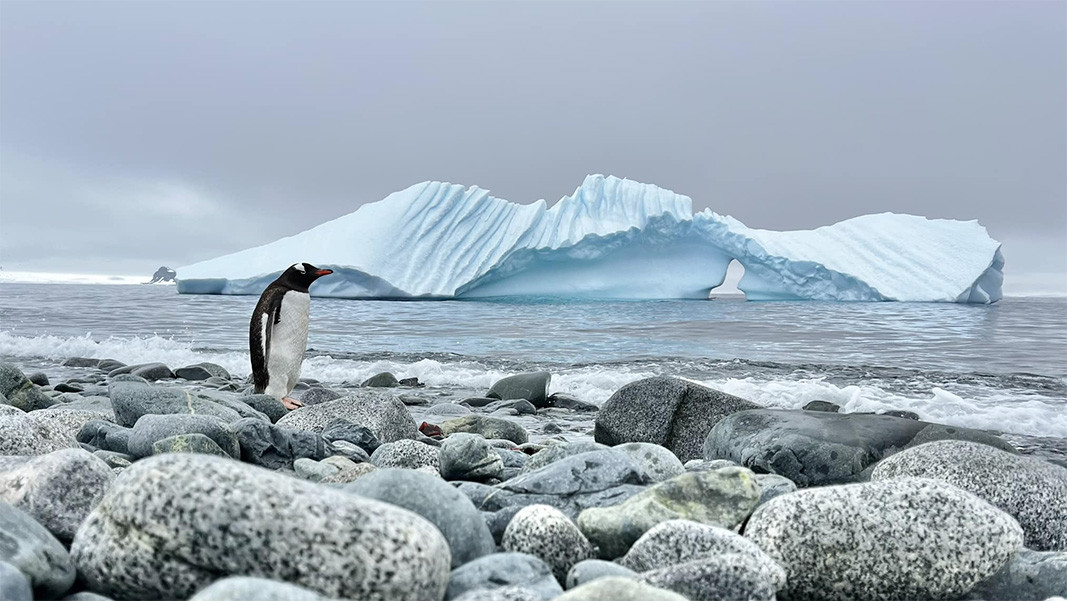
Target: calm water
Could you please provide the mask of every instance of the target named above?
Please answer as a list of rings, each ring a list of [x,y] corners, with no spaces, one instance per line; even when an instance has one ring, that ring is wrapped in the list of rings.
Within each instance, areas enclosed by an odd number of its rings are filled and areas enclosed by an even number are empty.
[[[415,375],[434,386],[480,389],[502,375],[529,368],[553,371],[553,388],[599,403],[624,383],[655,374],[681,375],[771,406],[798,407],[813,399],[831,400],[851,411],[910,409],[929,419],[1025,434],[1067,437],[1067,298],[1009,298],[992,306],[910,303],[746,302],[739,297],[709,301],[584,301],[532,300],[408,302],[314,299],[305,375],[329,382],[355,381],[387,368],[402,377]],[[113,286],[0,283],[0,354],[17,362],[61,371],[56,364],[72,355],[116,358],[126,362],[164,361],[173,367],[204,360],[220,363],[236,374],[248,374],[247,325],[256,297],[178,295],[172,286]]]

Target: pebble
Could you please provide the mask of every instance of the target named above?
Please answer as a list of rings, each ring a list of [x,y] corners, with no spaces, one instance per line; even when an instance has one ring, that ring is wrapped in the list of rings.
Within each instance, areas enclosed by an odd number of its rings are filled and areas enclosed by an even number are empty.
[[[993,576],[978,584],[968,595],[968,599],[980,599],[984,601],[1039,601],[1067,594],[1067,552],[1043,552],[1030,550],[1024,548]]]
[[[594,552],[590,543],[573,522],[559,510],[547,505],[530,505],[519,511],[510,521],[503,536],[502,545],[505,551],[527,553],[540,558],[549,565],[558,581],[565,582],[568,572],[576,563],[593,557]]]
[[[642,573],[643,582],[681,594],[691,601],[733,601],[739,599],[750,601],[774,601],[776,597],[776,586],[760,569],[761,564],[749,554],[725,553]]]
[[[518,587],[528,589],[538,594],[545,600],[554,599],[562,593],[562,589],[554,576],[550,567],[542,560],[529,554],[505,552],[493,554],[481,557],[453,570],[450,578],[444,601],[451,601],[470,591],[508,587]]]
[[[360,386],[365,387],[390,388],[399,386],[399,382],[395,376],[395,375],[389,372],[381,372],[363,381]]]
[[[380,468],[403,468],[415,470],[422,469],[427,472],[439,475],[440,469],[440,455],[437,448],[414,440],[397,440],[399,441],[384,444],[378,447],[371,456],[371,463]]]
[[[373,453],[381,443],[375,435],[369,428],[344,420],[333,420],[322,430],[322,437],[329,442],[334,442],[342,440],[355,444],[369,454]]]
[[[456,433],[444,440],[439,449],[441,476],[448,480],[459,480],[482,481],[498,478],[503,474],[504,462],[500,454],[490,447],[487,441],[482,436],[466,433]]]
[[[464,432],[478,434],[487,439],[501,438],[509,440],[516,444],[521,444],[528,441],[528,435],[526,431],[521,425],[504,419],[480,415],[468,415],[460,418],[445,421],[440,424],[441,430],[446,437],[458,432]]]
[[[273,423],[275,423],[290,412],[280,401],[269,395],[263,394],[250,394],[239,397],[242,402],[267,417]]]

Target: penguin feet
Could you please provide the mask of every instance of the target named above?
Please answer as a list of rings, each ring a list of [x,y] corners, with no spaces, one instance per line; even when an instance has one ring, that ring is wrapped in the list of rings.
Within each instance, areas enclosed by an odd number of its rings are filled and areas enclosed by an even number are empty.
[[[294,410],[300,408],[304,406],[301,402],[287,396],[282,399],[282,404],[289,410]]]

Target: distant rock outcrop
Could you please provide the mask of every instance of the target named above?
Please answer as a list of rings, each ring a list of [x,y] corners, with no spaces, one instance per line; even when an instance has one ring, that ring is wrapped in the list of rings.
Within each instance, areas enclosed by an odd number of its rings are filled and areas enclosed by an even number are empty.
[[[161,266],[153,275],[151,280],[146,283],[151,284],[163,282],[175,282],[176,273],[175,270],[165,266]]]

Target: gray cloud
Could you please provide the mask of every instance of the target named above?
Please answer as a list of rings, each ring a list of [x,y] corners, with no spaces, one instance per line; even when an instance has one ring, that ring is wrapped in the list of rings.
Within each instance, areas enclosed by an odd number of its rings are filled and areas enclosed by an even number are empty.
[[[1009,291],[1027,289],[1050,274],[1067,288],[1067,39],[1064,3],[732,3],[587,3],[447,2],[407,3],[5,2],[0,29],[0,258],[5,268],[100,270],[98,266],[147,273],[162,263],[180,265],[267,242],[329,220],[420,180],[437,179],[490,188],[495,195],[521,202],[570,194],[586,173],[601,172],[652,183],[692,196],[697,207],[733,215],[755,228],[812,228],[864,213],[891,211],[981,221],[1006,247]]]

